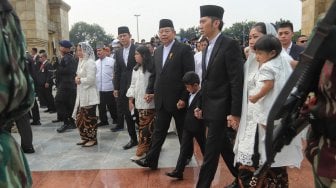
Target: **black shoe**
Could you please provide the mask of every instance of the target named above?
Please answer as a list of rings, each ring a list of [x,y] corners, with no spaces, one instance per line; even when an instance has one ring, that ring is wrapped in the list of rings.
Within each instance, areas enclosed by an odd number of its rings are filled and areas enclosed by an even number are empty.
[[[123,146],[124,151],[125,150],[132,148],[134,146],[138,145],[138,142],[136,142],[131,140],[132,141],[128,142],[125,146]]]
[[[50,110],[49,113],[51,114],[56,113],[56,110]]]
[[[57,130],[58,133],[62,133],[68,129],[74,129],[77,127],[75,125],[71,124],[65,124],[63,125],[59,128]]]
[[[116,127],[114,128],[109,129],[113,132],[116,132],[124,130],[122,129],[124,128]]]
[[[227,188],[239,188],[238,181],[236,178],[230,185],[224,187]]]
[[[33,125],[41,125],[41,122],[39,121],[34,121],[30,124]]]
[[[41,105],[40,104],[40,108],[47,108],[47,106]]]
[[[109,123],[107,122],[101,122],[97,124],[98,127],[103,126],[109,125]]]
[[[44,112],[50,112],[50,110],[48,109],[46,110],[42,111]]]
[[[35,151],[33,147],[31,148],[22,148],[23,152],[28,154],[33,153],[35,153]]]
[[[178,172],[175,170],[171,172],[167,172],[166,175],[170,177],[175,178],[179,180],[182,180],[183,178],[183,173],[179,172]]]
[[[147,167],[151,169],[152,170],[157,170],[157,166],[150,166],[147,160],[146,159],[145,157],[144,159],[136,160],[132,161],[134,162],[138,165],[142,167]]]
[[[52,123],[62,122],[61,121],[63,120],[57,119],[53,120],[52,119]]]

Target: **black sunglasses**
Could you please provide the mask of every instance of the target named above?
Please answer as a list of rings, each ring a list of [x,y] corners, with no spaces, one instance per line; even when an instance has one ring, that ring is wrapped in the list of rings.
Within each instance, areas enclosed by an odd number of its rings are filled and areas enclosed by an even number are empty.
[[[303,43],[307,42],[307,40],[303,40],[298,42]]]

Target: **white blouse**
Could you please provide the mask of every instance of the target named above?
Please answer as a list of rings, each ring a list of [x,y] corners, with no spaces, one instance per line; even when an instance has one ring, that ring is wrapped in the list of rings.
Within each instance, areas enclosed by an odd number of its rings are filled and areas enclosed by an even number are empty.
[[[137,71],[133,70],[132,74],[132,78],[130,86],[126,94],[127,97],[136,99],[135,100],[135,108],[140,109],[153,109],[155,108],[154,104],[154,100],[153,100],[149,103],[144,99],[145,93],[146,95],[146,90],[148,83],[149,77],[151,73],[150,74],[147,70],[144,74],[143,71],[142,67],[141,65]]]

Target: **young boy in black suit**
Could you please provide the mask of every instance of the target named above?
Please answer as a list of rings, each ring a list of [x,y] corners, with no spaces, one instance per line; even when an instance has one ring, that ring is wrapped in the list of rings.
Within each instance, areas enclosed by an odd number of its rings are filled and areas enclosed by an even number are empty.
[[[193,138],[195,138],[199,145],[201,150],[202,154],[204,154],[206,137],[205,132],[205,127],[202,119],[197,119],[194,115],[194,109],[197,108],[201,98],[200,85],[200,80],[198,76],[195,72],[191,71],[184,74],[183,79],[182,79],[188,92],[189,92],[189,96],[187,108],[183,129],[182,140],[181,144],[179,157],[175,169],[171,172],[166,173],[167,176],[181,180],[183,179],[183,172],[186,165],[186,162],[188,158],[188,152],[193,145]]]

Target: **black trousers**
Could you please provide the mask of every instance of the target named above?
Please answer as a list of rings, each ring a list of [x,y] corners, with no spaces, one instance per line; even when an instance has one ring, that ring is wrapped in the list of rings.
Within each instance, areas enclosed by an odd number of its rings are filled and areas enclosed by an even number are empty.
[[[182,140],[180,148],[180,152],[175,170],[178,172],[182,172],[183,173],[187,159],[190,157],[190,148],[193,148],[193,138],[195,138],[200,148],[203,155],[204,157],[205,150],[205,146],[206,138],[205,129],[201,131],[197,132],[193,132],[185,129],[183,131]]]
[[[117,99],[117,104],[118,120],[117,127],[120,128],[124,128],[124,118],[126,121],[127,125],[127,129],[130,137],[132,141],[137,142],[137,137],[135,127],[135,120],[132,119],[131,112],[129,111],[128,98],[125,94],[123,95],[119,95]]]
[[[208,127],[207,140],[206,138],[205,152],[203,161],[200,172],[199,177],[196,188],[206,188],[210,187],[213,179],[215,175],[217,169],[220,153],[228,168],[233,176],[237,177],[238,173],[238,169],[234,165],[234,160],[233,145],[229,136],[231,132],[227,126],[227,121],[204,121],[206,126]]]
[[[49,111],[50,110],[56,110],[55,105],[54,98],[52,94],[52,86],[49,86],[49,88],[46,88],[41,86],[38,90],[39,90],[41,100],[45,101],[46,105]]]
[[[26,149],[33,148],[32,140],[33,134],[32,136],[32,131],[31,126],[29,120],[29,113],[26,113],[21,117],[15,120],[21,139],[21,148]],[[13,125],[13,123],[10,123],[5,126],[5,130],[9,132],[11,132],[11,129]]]
[[[64,122],[64,124],[74,124],[74,121],[71,116],[74,108],[76,97],[76,89],[66,89],[68,90],[62,89],[58,89],[56,94],[55,101],[56,109],[59,116]]]
[[[35,99],[34,104],[31,110],[32,116],[31,114],[33,121],[33,122],[37,122],[40,121],[40,117],[39,108],[36,98]]]
[[[118,116],[117,115],[117,107],[115,98],[113,94],[113,91],[100,91],[100,104],[98,105],[99,111],[99,117],[101,122],[108,122],[108,119],[106,113],[106,107],[110,113],[112,119],[117,121]]]
[[[185,112],[184,110],[177,110],[173,112],[170,112],[163,108],[162,108],[158,110],[156,110],[156,118],[154,127],[154,131],[152,135],[152,141],[150,149],[148,153],[147,154],[146,159],[149,165],[154,168],[157,167],[161,149],[167,135],[167,132],[169,128],[172,117],[174,117],[175,122],[179,140],[181,144],[183,129],[183,127]]]

